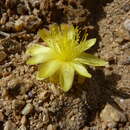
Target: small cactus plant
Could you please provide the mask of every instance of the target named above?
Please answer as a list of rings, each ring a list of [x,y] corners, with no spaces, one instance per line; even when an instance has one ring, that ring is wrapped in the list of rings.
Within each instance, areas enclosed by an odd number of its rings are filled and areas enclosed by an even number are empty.
[[[38,33],[45,43],[47,43],[47,46],[40,45],[35,43],[32,47],[28,48],[26,53],[32,57],[27,60],[27,64],[33,65],[38,64],[39,64],[38,71],[36,77],[38,80],[42,80],[54,75],[57,73],[59,76],[59,82],[63,91],[67,92],[72,86],[72,85],[74,78],[74,73],[76,72],[81,75],[86,77],[91,78],[91,75],[87,70],[85,66],[87,65],[94,66],[103,66],[107,64],[107,62],[85,52],[87,50],[93,46],[96,42],[95,38],[88,40],[87,39],[87,35],[89,34],[85,34],[82,39],[82,40],[79,41],[79,30],[72,25],[62,24],[59,26],[55,24],[50,26],[49,30],[43,29],[38,32]]]

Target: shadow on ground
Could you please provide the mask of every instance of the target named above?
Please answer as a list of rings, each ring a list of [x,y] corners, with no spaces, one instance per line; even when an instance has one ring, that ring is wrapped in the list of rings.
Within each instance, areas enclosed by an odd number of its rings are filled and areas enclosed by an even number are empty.
[[[93,76],[92,79],[87,80],[84,85],[81,86],[77,86],[76,90],[73,86],[74,89],[72,91],[73,95],[76,96],[82,97],[83,93],[87,94],[86,95],[87,102],[89,106],[89,112],[88,110],[89,116],[89,118],[87,120],[87,124],[88,124],[93,121],[96,117],[99,112],[104,108],[107,103],[110,104],[116,109],[120,111],[123,111],[121,107],[116,103],[113,97],[119,97],[123,99],[128,99],[130,98],[130,94],[126,93],[128,92],[123,92],[123,91],[116,88],[117,84],[117,83],[121,78],[121,76],[114,73],[112,75],[106,76],[104,74],[102,70],[96,70],[93,72],[91,72]]]

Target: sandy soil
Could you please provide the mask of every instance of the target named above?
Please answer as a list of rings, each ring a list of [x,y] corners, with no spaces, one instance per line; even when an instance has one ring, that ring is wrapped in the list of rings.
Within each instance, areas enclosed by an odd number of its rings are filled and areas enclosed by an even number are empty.
[[[54,0],[1,0],[0,3],[0,130],[130,130],[130,0]],[[53,23],[58,23],[56,24],[66,23],[81,27],[81,30],[89,33],[89,37],[97,37],[97,44],[89,52],[109,62],[109,65],[105,67],[93,68],[89,68],[89,70],[93,75],[92,79],[79,80],[79,79],[76,75],[75,81],[72,89],[68,93],[64,93],[60,90],[58,85],[53,84],[46,81],[37,81],[35,78],[35,74],[37,70],[37,66],[30,66],[26,65],[27,58],[25,54],[26,48],[33,43],[42,42],[36,32],[41,28],[46,28]]]

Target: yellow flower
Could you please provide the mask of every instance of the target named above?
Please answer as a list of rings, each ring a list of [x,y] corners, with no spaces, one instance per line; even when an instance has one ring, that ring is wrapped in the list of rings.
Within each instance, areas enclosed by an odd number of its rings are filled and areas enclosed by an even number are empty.
[[[107,64],[108,63],[103,60],[99,59],[96,57],[90,54],[84,52],[95,44],[96,40],[95,38],[93,39],[87,40],[87,35],[86,33],[81,41],[79,41],[79,32],[78,28],[74,28],[73,25],[62,24],[59,26],[55,24],[54,24],[50,26],[49,31],[45,29],[40,30],[38,33],[42,39],[46,42],[48,46],[47,47],[37,44],[33,45],[32,47],[28,48],[26,53],[32,57],[28,59],[27,64],[33,65],[38,64],[39,64],[39,66],[36,78],[39,80],[42,80],[47,78],[53,75],[58,73],[59,75],[59,81],[63,91],[67,92],[72,86],[73,81],[74,79],[74,75],[75,71],[81,75],[86,77],[91,78],[91,74],[89,73],[88,72],[84,65],[97,66],[103,66]]]

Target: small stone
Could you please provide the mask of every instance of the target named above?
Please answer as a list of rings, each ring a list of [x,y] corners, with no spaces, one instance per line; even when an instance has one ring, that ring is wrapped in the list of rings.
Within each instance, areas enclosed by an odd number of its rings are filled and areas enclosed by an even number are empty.
[[[55,96],[56,96],[60,95],[60,89],[59,91],[58,87],[56,87],[53,83],[50,87],[50,88]]]
[[[1,43],[2,40],[0,40],[0,51],[4,50],[4,48],[2,44]]]
[[[114,123],[122,122],[126,122],[127,120],[127,119],[124,113],[123,113],[119,111],[110,105],[108,103],[102,111],[100,115],[101,120],[105,122],[116,122]]]
[[[14,22],[10,21],[9,22],[5,22],[7,23],[5,24],[6,28],[8,31],[12,29],[13,31],[14,29]]]
[[[113,53],[110,52],[109,55],[107,52],[104,56],[104,59],[107,61],[113,61],[114,60],[114,56]]]
[[[73,116],[70,118],[73,122],[75,119],[75,117]]]
[[[36,126],[37,129],[39,129],[43,127],[43,122],[38,122]]]
[[[130,4],[126,3],[122,8],[125,12],[128,12],[130,9]]]
[[[116,42],[120,44],[121,43],[122,43],[124,39],[121,37],[119,37],[115,39]]]
[[[27,115],[32,112],[33,108],[33,106],[29,103],[27,104],[26,105],[23,109],[21,113],[24,115]]]
[[[23,29],[24,25],[24,21],[21,20],[21,19],[17,19],[19,20],[15,21],[15,26],[14,24],[16,31],[21,31]]]
[[[43,119],[43,124],[47,124],[49,122],[49,118],[48,114],[44,114],[43,117],[42,121]]]
[[[130,56],[127,56],[129,57],[120,63],[123,65],[129,65],[130,63]]]
[[[4,130],[16,130],[16,128],[15,124],[11,121],[10,120],[6,122],[4,126]]]
[[[7,55],[4,51],[0,51],[0,62],[4,60],[7,56]]]
[[[2,92],[2,97],[4,97],[4,98],[9,96],[9,93],[7,89],[3,89]]]
[[[49,94],[48,91],[43,91],[45,92],[41,92],[39,95],[39,99],[43,101],[48,98]]]
[[[24,125],[27,123],[27,119],[26,116],[23,116],[21,120],[21,124]]]
[[[120,102],[123,103],[124,103],[124,99],[120,99]]]
[[[8,16],[7,17],[7,13],[3,13],[2,16],[1,21],[0,19],[0,24],[5,24],[7,20]]]
[[[56,126],[55,126],[51,124],[50,124],[47,126],[47,130],[56,130]]]
[[[39,0],[31,0],[31,3],[32,7],[36,7],[34,8],[39,7],[39,3],[40,5]]]
[[[125,29],[130,32],[130,19],[126,19],[124,22],[124,24],[123,24]]]
[[[16,78],[14,78],[10,80],[7,84],[7,86],[11,88],[15,88],[19,83],[19,80]]]
[[[33,85],[31,81],[27,82],[29,81],[25,82],[25,83],[21,85],[24,86],[20,88],[20,94],[22,94],[22,95],[27,93],[27,91],[28,93],[32,86]]]
[[[31,91],[29,92],[28,93],[29,98],[33,98],[34,96],[32,92]]]
[[[38,16],[38,15],[40,11],[38,9],[34,8],[33,10],[33,14],[37,16]]]
[[[27,130],[26,126],[22,125],[21,125],[18,130]]]
[[[110,128],[115,128],[117,125],[117,123],[115,122],[111,122],[106,125]]]

